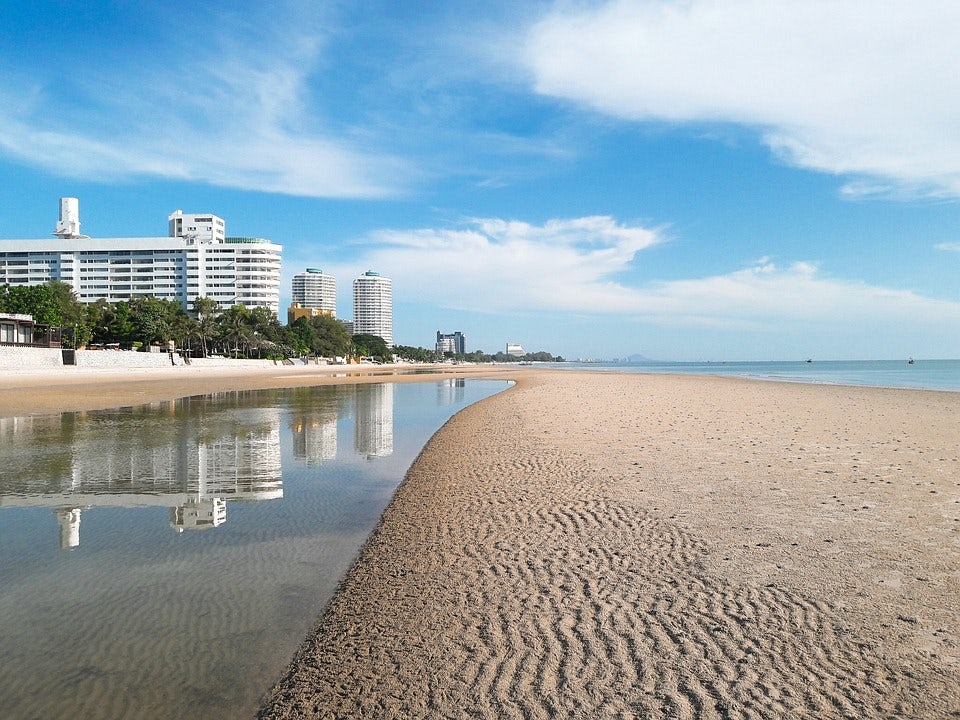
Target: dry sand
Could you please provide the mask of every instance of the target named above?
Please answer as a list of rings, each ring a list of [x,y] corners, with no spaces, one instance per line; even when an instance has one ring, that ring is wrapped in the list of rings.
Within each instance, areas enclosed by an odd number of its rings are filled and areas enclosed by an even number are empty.
[[[262,718],[549,718],[940,718],[960,716],[958,539],[960,526],[960,394],[754,382],[733,379],[574,373],[522,373],[518,387],[463,411],[437,433],[417,460],[358,560],[283,678],[263,702]]]

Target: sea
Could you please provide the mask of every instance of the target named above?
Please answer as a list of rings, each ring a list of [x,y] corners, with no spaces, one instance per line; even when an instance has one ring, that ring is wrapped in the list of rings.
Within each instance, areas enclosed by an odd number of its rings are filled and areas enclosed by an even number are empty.
[[[715,362],[571,362],[543,365],[563,369],[586,369],[598,371],[628,373],[718,375],[760,380],[839,385],[921,389],[947,391],[960,391],[960,360],[916,359],[913,363],[903,360],[846,361],[816,360],[805,361]]]

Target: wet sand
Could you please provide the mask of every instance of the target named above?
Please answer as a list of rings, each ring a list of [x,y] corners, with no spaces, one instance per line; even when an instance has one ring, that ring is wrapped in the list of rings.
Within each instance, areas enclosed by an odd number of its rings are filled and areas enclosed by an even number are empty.
[[[361,555],[283,677],[264,700],[261,718],[546,718],[551,717],[682,718],[944,718],[960,714],[960,394],[755,382],[728,378],[517,371],[518,387],[461,412],[434,436],[410,471]]]

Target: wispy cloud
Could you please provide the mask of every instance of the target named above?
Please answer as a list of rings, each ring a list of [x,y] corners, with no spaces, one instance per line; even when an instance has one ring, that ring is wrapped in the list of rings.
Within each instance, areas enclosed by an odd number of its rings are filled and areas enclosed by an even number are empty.
[[[311,96],[310,78],[321,72],[327,19],[307,3],[297,8],[291,2],[271,13],[247,16],[222,14],[175,25],[203,27],[203,32],[189,32],[171,47],[146,47],[123,58],[123,66],[98,65],[78,54],[75,69],[55,81],[24,72],[0,81],[0,97],[8,101],[0,112],[0,150],[7,155],[65,176],[106,180],[141,176],[190,180],[243,189],[327,197],[376,197],[394,194],[417,174],[403,162],[373,148],[364,148],[345,130],[336,131],[324,126],[322,109]]]
[[[606,312],[629,303],[630,290],[617,282],[617,275],[627,270],[639,252],[662,241],[660,231],[620,224],[608,216],[553,220],[542,225],[492,218],[471,219],[457,229],[381,230],[365,238],[370,247],[357,248],[363,263],[394,277],[400,300],[402,287],[418,302],[481,312],[507,313],[543,311]]]
[[[394,278],[395,300],[504,316],[552,314],[628,320],[663,326],[758,331],[844,332],[869,328],[926,328],[932,333],[960,332],[960,303],[824,275],[816,263],[798,261],[780,266],[767,257],[724,274],[673,280],[644,279],[644,253],[669,251],[665,230],[620,223],[609,216],[551,220],[541,225],[495,218],[470,219],[460,227],[378,231],[363,239],[351,266],[331,266],[327,269],[348,281],[357,274],[358,263]]]
[[[960,196],[960,88],[953,77],[960,64],[960,47],[953,31],[960,23],[960,5],[949,0],[834,3],[820,0],[685,0],[615,0],[598,4],[560,4],[531,27],[522,56],[537,92],[573,101],[606,113],[635,121],[732,122],[757,128],[766,144],[786,162],[851,178],[843,194]]]

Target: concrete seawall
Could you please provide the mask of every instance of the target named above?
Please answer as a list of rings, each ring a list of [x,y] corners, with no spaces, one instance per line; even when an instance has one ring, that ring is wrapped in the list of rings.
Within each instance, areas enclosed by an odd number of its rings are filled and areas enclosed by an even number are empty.
[[[108,369],[168,368],[172,365],[181,366],[185,365],[184,359],[178,354],[174,354],[172,363],[168,352],[144,352],[109,350],[76,350],[76,367],[91,369],[101,368]],[[61,368],[68,372],[71,366],[64,366],[61,348],[41,348],[13,345],[0,347],[0,372],[7,370],[33,370]],[[200,368],[235,368],[274,367],[279,363],[266,359],[239,360],[221,357],[193,358],[189,365]]]

